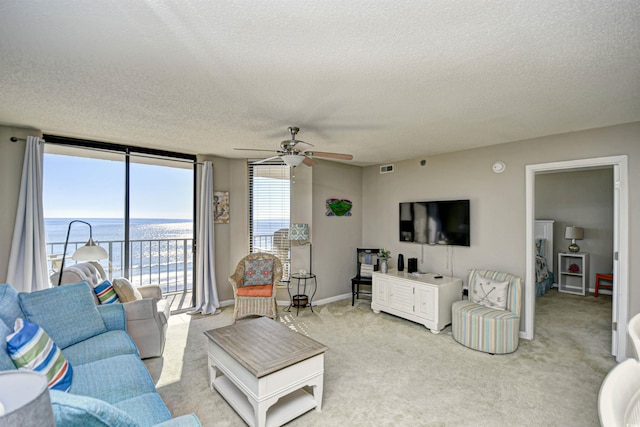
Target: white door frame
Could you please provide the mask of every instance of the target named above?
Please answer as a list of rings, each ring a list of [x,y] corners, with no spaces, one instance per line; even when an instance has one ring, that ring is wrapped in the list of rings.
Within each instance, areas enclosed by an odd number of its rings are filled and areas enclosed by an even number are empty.
[[[535,261],[534,242],[535,204],[535,175],[540,172],[563,171],[599,167],[613,166],[618,173],[614,173],[614,190],[618,197],[614,197],[614,250],[618,255],[616,262],[614,258],[613,321],[617,327],[612,326],[613,341],[612,348],[616,353],[616,360],[620,362],[626,359],[629,276],[629,206],[628,183],[628,155],[615,156],[555,162],[550,163],[527,165],[525,169],[526,181],[526,275],[525,298],[525,328],[521,334],[524,339],[534,339],[535,299]]]

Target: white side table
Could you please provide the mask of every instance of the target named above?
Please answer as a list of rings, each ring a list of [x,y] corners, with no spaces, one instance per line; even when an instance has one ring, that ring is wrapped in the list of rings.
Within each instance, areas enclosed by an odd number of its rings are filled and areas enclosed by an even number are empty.
[[[585,252],[569,253],[558,253],[558,288],[559,292],[581,295],[585,295],[589,288],[589,254]]]

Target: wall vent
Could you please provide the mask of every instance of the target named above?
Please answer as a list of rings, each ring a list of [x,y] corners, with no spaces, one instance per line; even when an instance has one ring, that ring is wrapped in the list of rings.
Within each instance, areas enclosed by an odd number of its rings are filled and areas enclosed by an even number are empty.
[[[394,165],[392,164],[388,165],[386,165],[380,166],[380,174],[391,173],[394,171]]]

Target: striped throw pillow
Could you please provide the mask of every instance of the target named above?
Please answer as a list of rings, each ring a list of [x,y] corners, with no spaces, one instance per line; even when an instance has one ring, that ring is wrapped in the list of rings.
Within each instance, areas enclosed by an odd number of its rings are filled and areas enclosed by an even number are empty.
[[[19,318],[15,321],[14,332],[6,337],[8,353],[18,369],[26,369],[42,373],[47,379],[50,390],[68,391],[71,386],[73,370],[71,365],[66,359],[59,348],[40,326]]]
[[[120,301],[116,293],[112,284],[109,280],[105,280],[100,284],[93,289],[101,304],[106,304],[119,303]]]

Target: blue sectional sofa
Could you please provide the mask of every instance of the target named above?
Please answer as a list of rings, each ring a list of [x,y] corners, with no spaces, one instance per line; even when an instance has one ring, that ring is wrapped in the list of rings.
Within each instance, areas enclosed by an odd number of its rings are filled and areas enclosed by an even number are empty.
[[[62,351],[72,368],[72,384],[67,392],[50,390],[56,427],[78,426],[202,426],[194,413],[173,419],[170,412],[157,392],[153,380],[140,358],[135,344],[126,331],[125,313],[121,304],[95,306],[91,287],[85,282],[29,293],[18,293],[9,284],[0,284],[0,371],[17,369],[7,351],[6,337],[14,331],[14,325],[17,318],[39,325]]]

